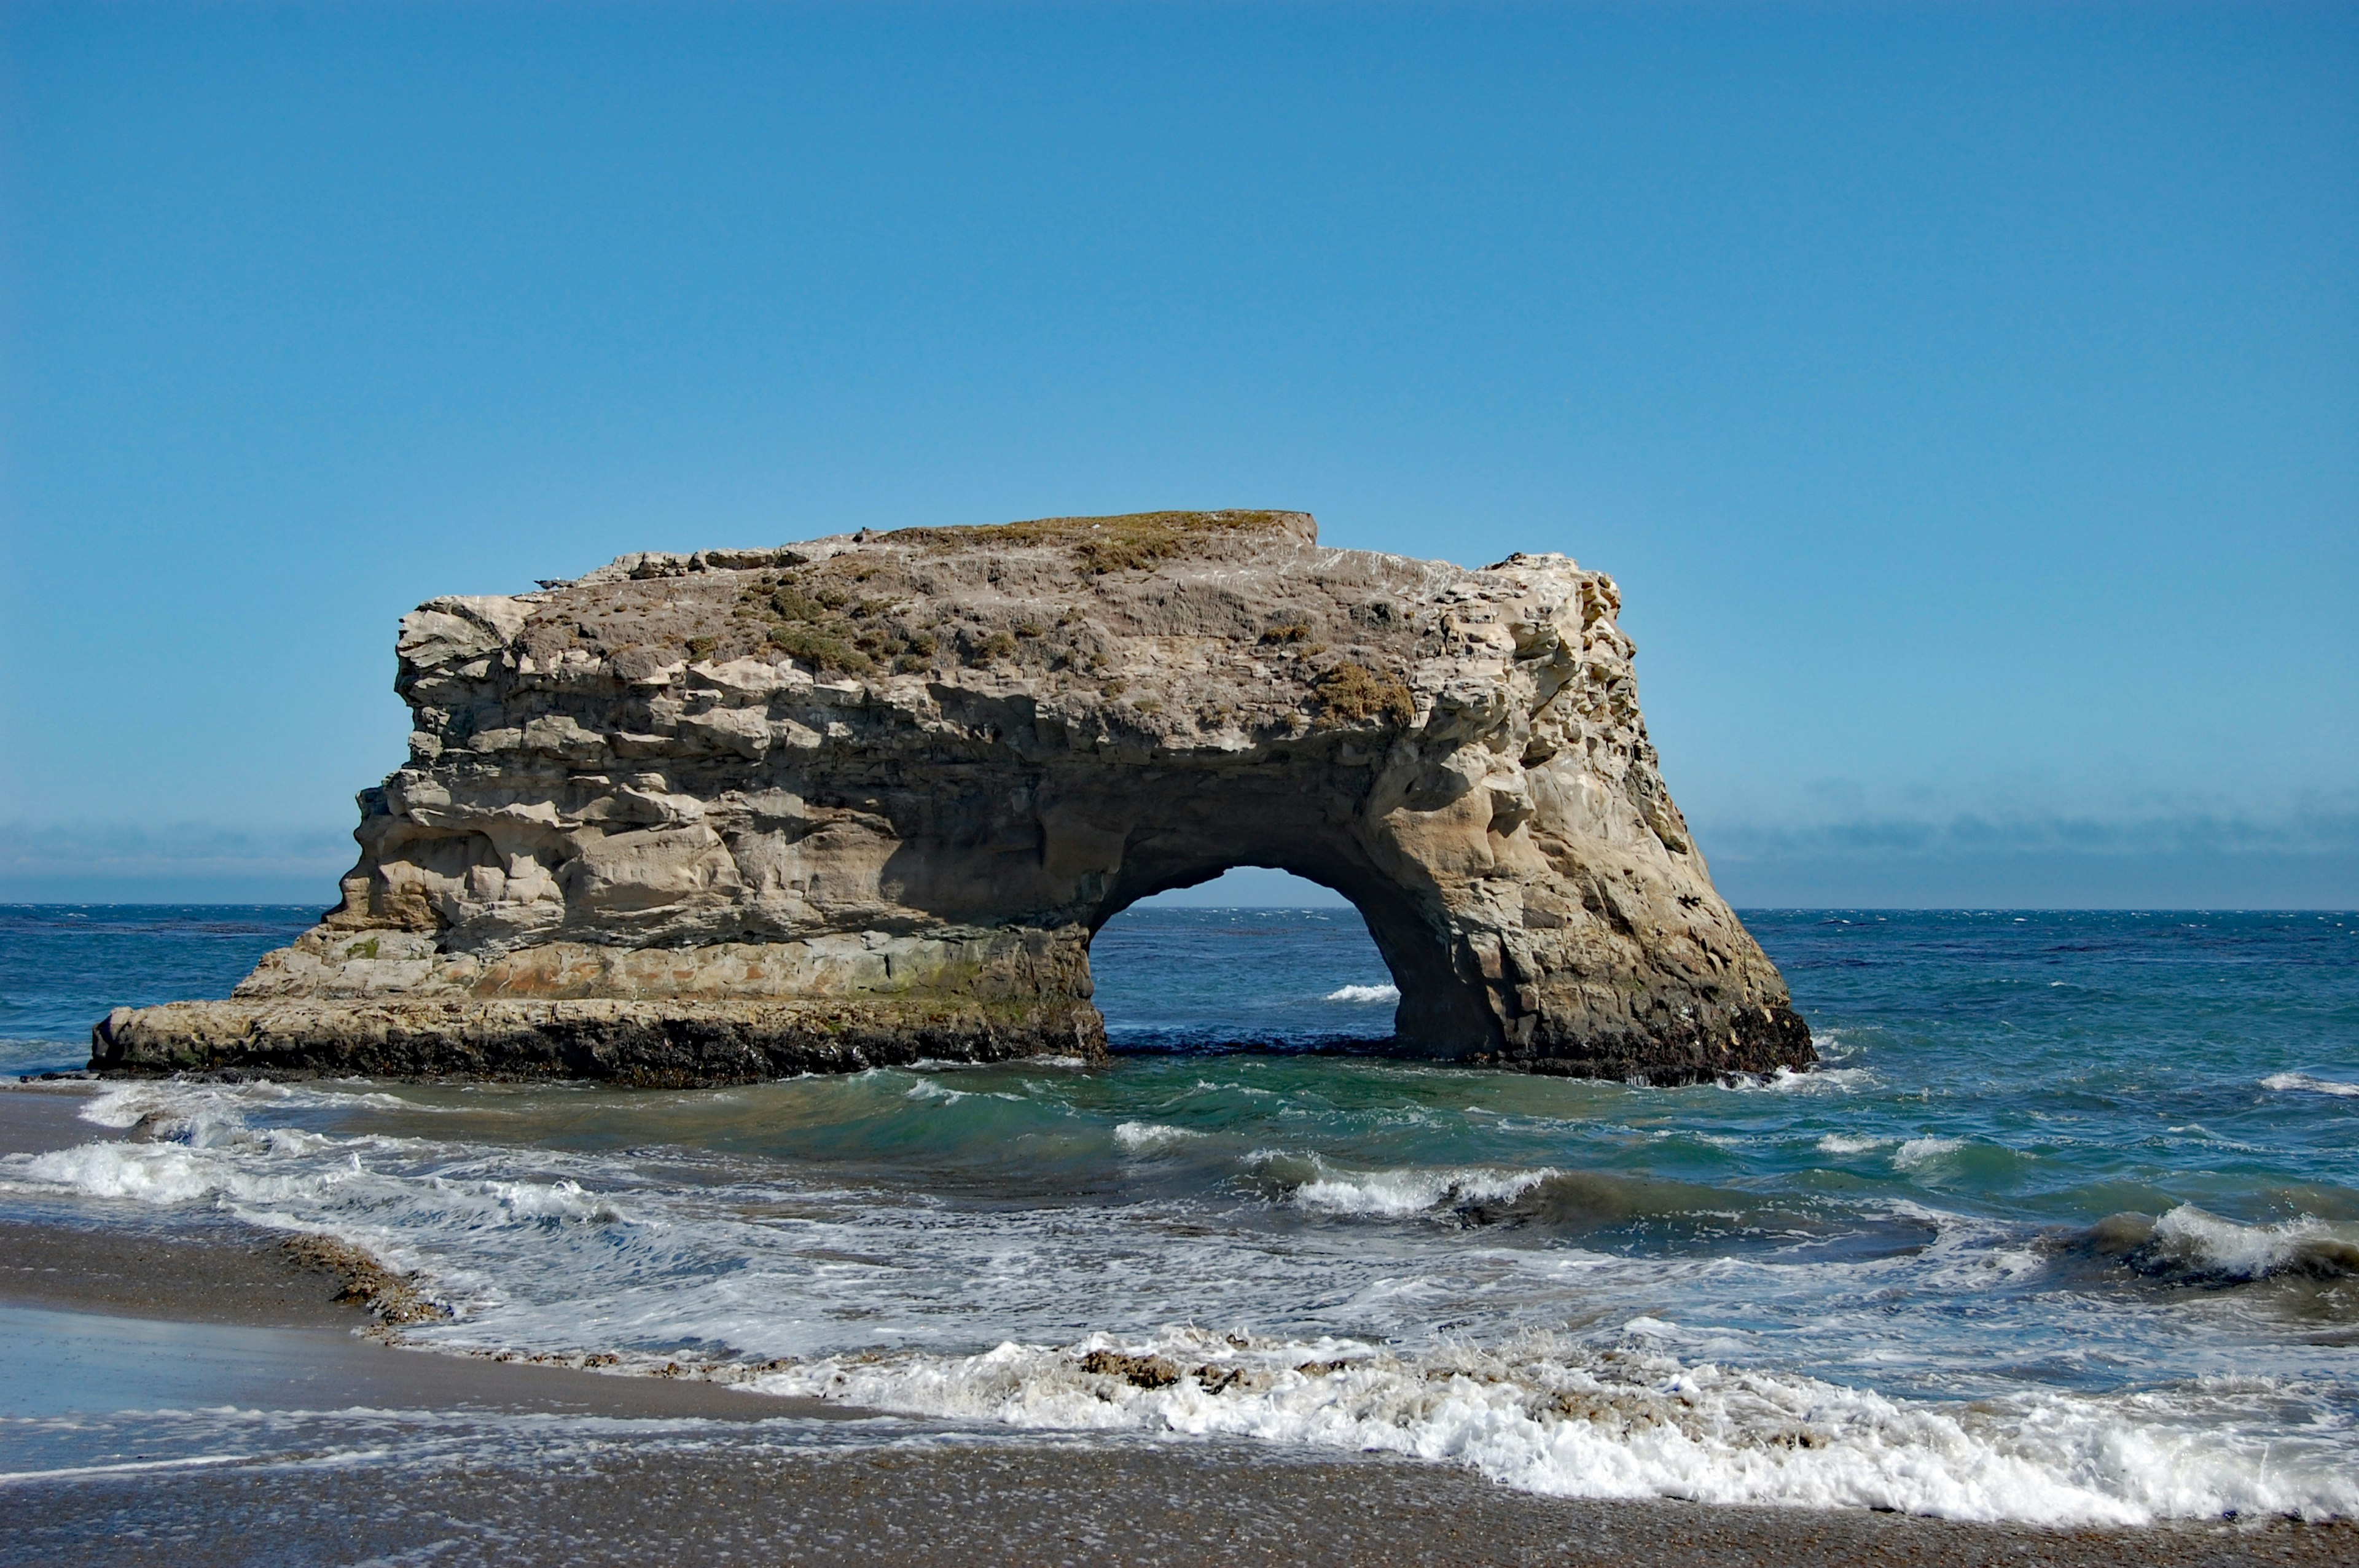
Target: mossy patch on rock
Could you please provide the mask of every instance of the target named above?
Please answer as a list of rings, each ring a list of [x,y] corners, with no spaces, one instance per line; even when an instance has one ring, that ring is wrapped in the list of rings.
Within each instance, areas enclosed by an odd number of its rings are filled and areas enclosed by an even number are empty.
[[[1377,719],[1398,728],[1413,723],[1416,714],[1414,696],[1397,677],[1375,673],[1356,663],[1346,661],[1338,665],[1317,683],[1315,689],[1327,719],[1334,722],[1356,722]]]
[[[941,549],[961,549],[979,546],[1061,545],[1070,547],[1083,568],[1095,575],[1145,568],[1188,553],[1191,547],[1230,535],[1268,533],[1281,528],[1291,514],[1274,511],[1221,510],[1204,512],[1166,511],[1103,516],[1056,517],[965,528],[919,528],[897,531],[886,537]]]

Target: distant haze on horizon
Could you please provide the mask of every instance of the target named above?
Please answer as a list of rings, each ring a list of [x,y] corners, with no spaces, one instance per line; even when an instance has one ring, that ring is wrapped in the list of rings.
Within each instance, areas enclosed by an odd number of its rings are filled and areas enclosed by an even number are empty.
[[[389,687],[395,620],[431,595],[515,591],[633,550],[777,542],[850,530],[1180,506],[1280,505],[1315,513],[1328,543],[1474,564],[1554,549],[1617,578],[1661,767],[1729,901],[1742,907],[2354,907],[2359,882],[2359,7],[2294,6],[23,5],[0,17],[0,901],[332,902],[359,790],[402,761],[408,722]],[[1291,902],[1294,883],[1247,872],[1193,897]]]

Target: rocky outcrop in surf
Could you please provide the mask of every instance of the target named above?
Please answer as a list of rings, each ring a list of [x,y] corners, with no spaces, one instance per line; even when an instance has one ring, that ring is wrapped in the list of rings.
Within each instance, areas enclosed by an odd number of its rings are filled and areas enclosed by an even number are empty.
[[[110,1071],[233,1070],[594,1076],[652,1084],[712,1083],[888,1063],[1103,1051],[1087,962],[1092,934],[1133,901],[1243,865],[1278,867],[1335,887],[1360,908],[1400,990],[1395,1034],[1413,1051],[1531,1070],[1674,1082],[1809,1065],[1812,1048],[1776,970],[1716,892],[1647,741],[1613,581],[1559,555],[1518,556],[1483,569],[1323,546],[1302,513],[1164,513],[839,536],[778,548],[635,555],[530,594],[433,600],[402,620],[396,687],[414,712],[409,762],[361,796],[360,859],[320,926],[262,961],[229,1000],[116,1010],[94,1030],[94,1065]]]

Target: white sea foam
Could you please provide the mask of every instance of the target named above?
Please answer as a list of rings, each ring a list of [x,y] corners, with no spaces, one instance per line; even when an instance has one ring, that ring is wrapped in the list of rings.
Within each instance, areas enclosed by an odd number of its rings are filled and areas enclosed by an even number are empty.
[[[2167,1268],[2212,1279],[2255,1280],[2288,1272],[2359,1276],[2359,1226],[2333,1225],[2310,1216],[2267,1225],[2242,1225],[2184,1204],[2167,1212],[2154,1225],[2150,1238],[2136,1254],[2143,1266]]]
[[[250,1127],[246,1111],[305,1099],[304,1095],[266,1083],[229,1086],[128,1085],[95,1097],[81,1114],[84,1119],[113,1129],[147,1128],[151,1141],[99,1142],[0,1160],[0,1191],[61,1191],[168,1207],[209,1202],[245,1220],[272,1227],[325,1228],[383,1250],[385,1239],[370,1227],[335,1224],[331,1217],[341,1206],[366,1210],[425,1201],[469,1227],[562,1220],[605,1224],[631,1218],[612,1201],[563,1176],[544,1181],[458,1174],[450,1146],[375,1134],[340,1139],[294,1127]],[[374,1168],[380,1162],[411,1167],[422,1155],[429,1169],[397,1173]]]
[[[485,1182],[476,1189],[511,1217],[519,1220],[556,1219],[582,1221],[596,1224],[629,1223],[631,1217],[610,1199],[589,1192],[574,1181],[562,1179],[550,1183],[519,1182]]]
[[[1375,985],[1348,984],[1327,994],[1321,999],[1328,1001],[1361,1003],[1397,1002],[1400,998],[1397,986],[1387,983]]]
[[[1402,1217],[1451,1205],[1508,1201],[1558,1173],[1552,1169],[1512,1170],[1486,1168],[1404,1169],[1358,1173],[1334,1171],[1317,1162],[1318,1175],[1293,1187],[1288,1200],[1298,1207],[1330,1214]]]
[[[555,1219],[601,1224],[625,1222],[631,1217],[612,1201],[571,1181],[487,1180],[436,1175],[408,1182],[366,1170],[355,1150],[342,1163],[268,1158],[313,1155],[345,1146],[295,1130],[272,1130],[240,1141],[195,1146],[173,1141],[92,1143],[13,1160],[0,1169],[18,1180],[0,1179],[0,1190],[66,1189],[90,1196],[172,1206],[212,1201],[255,1223],[276,1226],[312,1222],[309,1217],[342,1197],[365,1206],[431,1195],[444,1209],[463,1209],[470,1224],[514,1224]],[[385,1144],[394,1141],[364,1140],[364,1144]]]
[[[1118,1145],[1127,1152],[1140,1154],[1162,1152],[1187,1141],[1201,1138],[1203,1134],[1195,1130],[1169,1125],[1136,1121],[1125,1121],[1114,1128],[1114,1136]]]
[[[2282,1072],[2260,1079],[2261,1087],[2277,1092],[2304,1092],[2339,1098],[2359,1098],[2359,1084],[2319,1077],[2306,1073]]]
[[[1782,1066],[1765,1076],[1734,1075],[1717,1080],[1713,1086],[1724,1091],[1817,1094],[1835,1092],[1851,1093],[1874,1085],[1873,1070],[1866,1067],[1821,1066],[1799,1072]]]
[[[1893,1162],[1896,1167],[1905,1170],[1918,1169],[1965,1148],[1965,1141],[1954,1137],[1925,1136],[1903,1141],[1894,1154]]]
[[[111,1464],[62,1467],[44,1470],[0,1472],[0,1486],[189,1469],[247,1463],[255,1456],[245,1454],[217,1454]]]
[[[2248,1357],[2177,1338],[2136,1394],[2100,1398],[2025,1386],[1912,1305],[1976,1293],[1994,1314],[2048,1313],[2013,1284],[2044,1264],[2017,1227],[1897,1203],[1889,1211],[1938,1231],[1930,1246],[1864,1260],[1625,1256],[1493,1243],[1456,1224],[1369,1225],[1511,1200],[1560,1172],[1499,1163],[1357,1169],[1295,1148],[1255,1157],[1247,1182],[1278,1214],[1230,1188],[1215,1198],[1089,1205],[982,1205],[681,1147],[642,1155],[315,1132],[269,1123],[308,1093],[249,1086],[110,1086],[103,1126],[190,1127],[190,1135],[0,1159],[0,1190],[214,1207],[266,1225],[330,1231],[417,1270],[458,1315],[409,1331],[413,1343],[451,1350],[620,1355],[627,1367],[712,1362],[725,1379],[915,1414],[1029,1426],[1229,1434],[1340,1448],[1374,1447],[1466,1465],[1508,1486],[1564,1495],[1889,1507],[1966,1518],[2101,1523],[2227,1512],[2359,1513],[2346,1404],[2304,1349],[2255,1370]],[[2224,1281],[2359,1260],[2359,1232],[2314,1221],[2252,1227],[2176,1209],[2151,1234]],[[2010,1317],[2009,1356],[2140,1347],[2136,1325],[2084,1312],[2056,1331],[2044,1317]],[[1141,1118],[1114,1127],[1114,1144],[1135,1153],[1178,1146],[1188,1130]],[[1181,1314],[1256,1328],[1240,1342],[1158,1324]],[[1165,1359],[1175,1380],[1106,1361],[1082,1366],[1093,1350]],[[1973,1404],[1897,1397],[1909,1388],[1973,1388]],[[1805,1360],[1818,1375],[1741,1366],[1769,1355]],[[1218,1206],[1242,1203],[1269,1227],[1224,1225]],[[1533,1337],[1526,1328],[1593,1324],[1593,1337]],[[938,1113],[886,1092],[913,1119]]]
[[[105,1143],[82,1146],[34,1155],[16,1167],[32,1183],[65,1188],[98,1198],[132,1200],[163,1206],[189,1203],[218,1195],[223,1178],[217,1162],[187,1147],[169,1143],[147,1144]]]
[[[1604,1349],[1536,1335],[1495,1349],[1461,1347],[1401,1357],[1348,1339],[1264,1342],[1176,1327],[1142,1339],[1093,1336],[1058,1348],[1009,1342],[976,1356],[899,1355],[820,1359],[754,1379],[763,1391],[1031,1428],[1123,1429],[1245,1437],[1330,1448],[1385,1451],[1466,1465],[1501,1484],[1542,1494],[1603,1498],[1671,1497],[1725,1503],[1883,1508],[1960,1519],[2116,1525],[2234,1511],[2326,1517],[2359,1511],[2359,1481],[2305,1445],[2239,1442],[2232,1429],[2239,1406],[2263,1406],[2267,1394],[2193,1400],[2172,1420],[2113,1400],[2038,1395],[2015,1407],[1930,1407],[1810,1379],[1690,1364],[1651,1349],[1651,1332]]]
[[[128,1130],[152,1116],[183,1130],[212,1122],[241,1127],[250,1113],[265,1110],[395,1111],[414,1115],[454,1115],[458,1108],[407,1098],[366,1086],[366,1080],[337,1080],[293,1085],[260,1080],[233,1084],[201,1084],[166,1079],[105,1085],[83,1102],[76,1117],[94,1126]]]
[[[1840,1027],[1812,1029],[1810,1038],[1813,1048],[1823,1066],[1839,1066],[1862,1052],[1865,1048],[1852,1038],[1854,1031]]]
[[[1876,1149],[1888,1146],[1897,1141],[1888,1137],[1830,1133],[1819,1138],[1816,1146],[1821,1152],[1837,1155],[1850,1155],[1871,1152]]]
[[[88,1098],[77,1112],[78,1119],[93,1125],[117,1130],[131,1130],[150,1117],[168,1119],[184,1127],[212,1119],[242,1126],[245,1110],[255,1105],[291,1098],[291,1090],[266,1081],[235,1085],[187,1085],[167,1080],[108,1086]]]

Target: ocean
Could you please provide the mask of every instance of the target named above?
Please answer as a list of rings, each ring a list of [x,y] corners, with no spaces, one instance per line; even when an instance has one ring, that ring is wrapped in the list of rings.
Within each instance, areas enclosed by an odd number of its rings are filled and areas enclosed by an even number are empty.
[[[450,1315],[400,1331],[409,1345],[701,1377],[887,1412],[965,1443],[1242,1440],[1292,1453],[1375,1449],[1464,1467],[1538,1494],[1891,1509],[1961,1519],[2103,1524],[2228,1515],[2359,1515],[2359,914],[1751,911],[1744,918],[1787,977],[1824,1062],[1808,1074],[1671,1089],[1461,1069],[1386,1054],[1392,991],[1353,911],[1136,908],[1100,935],[1093,957],[1116,1059],[883,1070],[705,1091],[365,1082],[102,1084],[81,1105],[92,1142],[0,1160],[0,1217],[148,1229],[201,1220],[335,1233],[418,1273]],[[90,1022],[112,1006],[225,993],[258,955],[307,925],[310,908],[16,906],[0,912],[0,1068],[20,1075],[82,1065]],[[198,1454],[225,1414],[142,1444]]]

